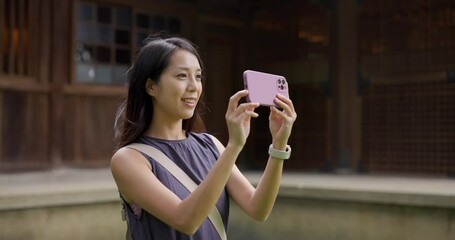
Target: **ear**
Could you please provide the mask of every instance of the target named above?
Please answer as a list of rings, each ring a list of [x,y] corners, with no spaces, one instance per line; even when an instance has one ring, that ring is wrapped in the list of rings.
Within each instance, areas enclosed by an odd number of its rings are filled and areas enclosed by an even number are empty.
[[[149,79],[151,78],[147,79],[146,86],[146,91],[148,95],[153,96],[156,94],[156,87],[157,87],[151,79]]]

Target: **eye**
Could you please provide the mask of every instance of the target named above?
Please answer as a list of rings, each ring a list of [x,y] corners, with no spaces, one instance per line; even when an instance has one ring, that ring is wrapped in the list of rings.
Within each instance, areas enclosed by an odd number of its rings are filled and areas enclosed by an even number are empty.
[[[202,75],[196,75],[196,80],[201,81],[202,81],[203,77]]]
[[[188,76],[184,73],[179,73],[181,74],[177,74],[177,78],[182,79],[187,77]]]

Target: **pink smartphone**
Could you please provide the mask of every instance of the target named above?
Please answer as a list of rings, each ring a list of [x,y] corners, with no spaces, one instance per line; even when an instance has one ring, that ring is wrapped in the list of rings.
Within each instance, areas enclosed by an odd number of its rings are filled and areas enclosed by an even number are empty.
[[[247,97],[247,101],[252,102],[257,102],[264,106],[278,106],[274,103],[274,99],[278,93],[289,98],[288,85],[286,78],[282,76],[268,73],[260,72],[251,70],[247,70],[243,72],[244,88],[248,90],[249,94]]]

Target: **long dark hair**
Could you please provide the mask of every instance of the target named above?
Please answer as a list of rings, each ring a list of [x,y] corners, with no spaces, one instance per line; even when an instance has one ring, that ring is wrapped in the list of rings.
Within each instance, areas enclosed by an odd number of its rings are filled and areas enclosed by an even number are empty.
[[[134,63],[128,72],[127,86],[128,90],[126,97],[120,105],[117,112],[115,122],[115,139],[116,149],[120,148],[132,142],[142,135],[150,125],[152,118],[154,108],[151,97],[146,91],[146,83],[149,78],[155,83],[159,83],[158,82],[162,73],[169,64],[169,59],[174,52],[179,49],[188,51],[197,57],[203,73],[203,64],[200,56],[195,46],[189,41],[185,39],[177,37],[168,38],[156,37],[151,37],[146,40],[145,46],[140,50]],[[205,127],[202,119],[201,104],[203,104],[202,95],[195,109],[194,115],[191,118],[183,120],[183,129],[187,131],[200,132],[205,131]]]

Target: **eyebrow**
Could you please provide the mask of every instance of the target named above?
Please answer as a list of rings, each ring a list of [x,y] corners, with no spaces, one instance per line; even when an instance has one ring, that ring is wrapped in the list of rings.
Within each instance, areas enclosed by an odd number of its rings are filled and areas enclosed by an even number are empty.
[[[186,67],[176,67],[177,70],[185,70],[187,71],[192,70],[190,68]],[[197,71],[201,71],[203,70],[199,68],[197,69],[195,70]]]

